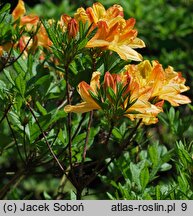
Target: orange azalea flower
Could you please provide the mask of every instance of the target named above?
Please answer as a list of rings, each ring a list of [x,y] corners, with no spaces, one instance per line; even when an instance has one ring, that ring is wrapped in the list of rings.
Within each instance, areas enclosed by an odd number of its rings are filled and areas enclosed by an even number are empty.
[[[116,114],[118,109],[122,109],[122,114],[132,120],[137,119],[142,119],[142,123],[149,124],[156,123],[157,119],[156,117],[158,113],[162,111],[162,109],[155,106],[149,103],[148,101],[152,93],[148,90],[142,94],[139,90],[139,85],[135,81],[131,81],[129,73],[115,74],[111,75],[108,71],[104,77],[104,82],[102,87],[100,87],[99,79],[100,79],[100,72],[94,72],[91,80],[90,85],[83,81],[78,86],[78,90],[80,95],[84,102],[76,105],[68,105],[63,109],[67,112],[71,112],[80,113],[86,112],[97,109],[103,109],[103,102],[109,104],[108,108],[104,108],[104,112],[110,112],[112,115],[112,119],[121,117]],[[90,94],[90,90],[96,97],[100,95],[98,95],[97,88],[100,92],[100,88],[103,88],[106,96],[102,95],[99,99],[102,103],[96,102]],[[110,87],[113,92],[114,92],[115,98],[112,98],[112,95],[108,92]],[[123,95],[119,95],[121,89]],[[109,98],[107,103],[105,97]]]
[[[124,86],[128,84],[129,84],[125,92],[125,94],[129,94],[129,101],[127,97],[124,103],[124,108],[127,107],[128,103],[133,103],[131,102],[136,101],[127,109],[126,110],[124,116],[125,116],[131,119],[132,121],[136,119],[142,119],[142,123],[147,124],[154,124],[158,122],[158,121],[157,117],[158,113],[162,112],[162,108],[160,106],[156,106],[150,103],[149,101],[151,94],[151,89],[147,89],[143,91],[140,91],[140,85],[133,79],[132,78],[129,73],[125,72],[121,73],[122,78],[121,79],[124,84]]]
[[[100,47],[104,49],[108,49],[117,52],[122,59],[127,60],[142,61],[142,56],[133,49],[137,48],[141,48],[146,46],[141,39],[137,38],[137,30],[133,29],[135,22],[135,18],[131,18],[128,20],[123,19],[123,10],[121,6],[115,5],[106,10],[103,5],[99,3],[95,3],[92,8],[90,7],[85,10],[82,8],[78,9],[75,15],[75,19],[84,23],[87,21],[89,24],[93,24],[92,30],[97,26],[98,29],[96,33],[87,44],[86,47],[90,48],[95,47]]]
[[[37,38],[38,46],[41,46],[46,48],[49,49],[52,44],[52,43],[47,34],[46,30],[42,24],[39,28],[37,35],[36,34]]]
[[[16,20],[20,18],[20,25],[23,26],[25,25],[27,30],[32,30],[32,27],[36,27],[39,21],[39,17],[34,15],[25,15],[26,13],[25,5],[23,1],[24,0],[19,0],[17,5],[15,9],[13,10],[12,15],[15,21]]]
[[[25,29],[28,31],[36,31],[37,28],[40,20],[38,16],[30,14],[31,15],[25,15],[26,13],[25,6],[23,0],[19,0],[19,1],[16,7],[12,13],[14,20],[18,20],[16,19],[20,18],[20,26],[25,26]],[[36,35],[33,40],[35,41],[31,42],[30,41],[29,47],[31,47],[30,44],[34,47],[31,48],[35,49],[38,46],[42,46],[46,48],[47,48],[52,44],[49,38],[43,25],[41,25]],[[22,46],[24,48],[29,38],[29,37],[24,35],[20,40],[20,42],[15,46],[19,46],[20,50],[22,50]]]
[[[98,24],[98,29],[96,33],[92,39],[87,43],[86,47],[100,47],[104,49],[108,49],[117,52],[122,59],[127,60],[141,61],[142,57],[139,53],[134,50],[134,48],[141,48],[145,47],[145,45],[143,41],[136,37],[137,35],[137,31],[132,29],[133,23],[135,23],[135,19],[131,18],[131,19],[124,22],[114,23],[109,23],[105,21],[100,21]]]
[[[151,63],[147,60],[137,65],[128,65],[126,68],[127,71],[131,76],[135,80],[139,83],[141,91],[143,91],[146,89],[151,89],[151,95],[150,100],[154,99],[156,103],[159,102],[157,106],[160,106],[160,101],[165,100],[166,100],[171,103],[171,105],[175,106],[179,106],[181,104],[186,104],[191,102],[189,98],[186,96],[179,94],[185,91],[189,90],[189,87],[185,86],[185,80],[182,76],[180,72],[175,72],[172,67],[169,66],[169,67],[164,70],[162,66],[159,62],[155,61],[152,62],[152,66]]]
[[[12,15],[15,21],[16,20],[19,18],[24,17],[22,16],[26,13],[25,6],[23,0],[19,0],[17,5],[13,12],[12,11]]]
[[[89,90],[93,92],[93,93],[97,93],[97,87],[100,87],[99,78],[100,80],[100,73],[98,72],[94,72],[91,79],[90,85],[83,81],[78,85],[78,91],[81,97],[81,98],[85,101],[74,106],[70,105],[67,105],[64,109],[65,112],[69,112],[82,113],[91,111],[95,109],[100,109],[100,107],[94,100],[90,95]]]
[[[36,29],[38,25],[39,21],[40,21],[38,16],[34,15],[30,14],[32,15],[26,15],[22,17],[21,16],[20,24],[21,26],[25,26],[25,29],[28,31],[36,31]]]

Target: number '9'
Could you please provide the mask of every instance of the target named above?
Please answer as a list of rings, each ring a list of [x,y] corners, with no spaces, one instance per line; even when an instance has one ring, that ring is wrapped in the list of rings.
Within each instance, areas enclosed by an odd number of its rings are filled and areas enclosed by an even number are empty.
[[[187,204],[186,203],[182,203],[181,206],[182,211],[186,211],[187,209]]]

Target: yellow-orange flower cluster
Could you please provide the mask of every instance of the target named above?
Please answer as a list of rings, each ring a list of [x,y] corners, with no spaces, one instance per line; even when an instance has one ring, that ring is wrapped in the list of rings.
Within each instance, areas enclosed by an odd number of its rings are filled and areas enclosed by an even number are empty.
[[[135,19],[131,18],[127,20],[124,19],[123,13],[123,9],[120,5],[115,5],[106,10],[103,5],[99,3],[95,3],[92,7],[87,8],[86,10],[83,8],[79,8],[72,18],[66,15],[62,15],[61,20],[68,28],[69,32],[74,36],[78,33],[78,24],[80,21],[85,24],[87,23],[92,26],[89,32],[92,32],[96,27],[97,30],[93,37],[87,43],[86,47],[90,48],[97,47],[110,50],[117,52],[122,59],[127,60],[142,61],[142,56],[133,49],[137,48],[141,48],[145,46],[144,42],[141,39],[137,38],[137,30],[133,28],[135,24]]]
[[[27,31],[33,31],[35,32],[37,28],[39,28],[37,33],[33,39],[34,39],[33,45],[36,46],[41,46],[47,48],[52,44],[49,38],[43,25],[38,26],[40,21],[38,16],[32,14],[28,15],[24,15],[26,14],[25,6],[23,2],[23,0],[19,0],[18,4],[12,13],[14,20],[18,20],[16,19],[20,18],[20,25],[25,27]],[[28,36],[23,36],[20,41],[19,44],[19,45],[21,48],[22,49],[25,44],[26,46],[26,41],[30,40]]]
[[[164,70],[161,64],[157,61],[152,61],[152,65],[148,60],[146,60],[137,65],[130,65],[126,66],[126,70],[137,83],[139,83],[140,87],[140,91],[143,92],[145,88],[146,89],[151,89],[151,95],[150,100],[155,102],[154,103],[164,100],[168,101],[173,106],[178,106],[181,104],[186,104],[191,102],[189,98],[186,96],[179,94],[188,90],[189,90],[189,87],[184,85],[186,80],[182,76],[181,72],[175,72],[171,66],[170,66]]]
[[[100,72],[94,72],[89,86],[84,80],[78,86],[78,91],[84,102],[78,104],[74,106],[72,105],[68,105],[63,109],[67,112],[72,112],[81,113],[93,110],[104,109],[103,104],[106,100],[100,96],[101,103],[94,99],[92,94],[99,96],[98,92],[102,88],[104,89],[106,97],[109,97],[108,103],[110,103],[107,109],[114,108],[119,100],[123,101],[116,107],[123,110],[123,115],[133,120],[136,119],[142,119],[142,122],[146,124],[153,124],[158,121],[157,117],[158,113],[162,112],[162,108],[165,99],[172,104],[170,105],[177,106],[181,104],[186,104],[191,102],[189,98],[179,93],[181,93],[188,90],[190,88],[184,85],[185,80],[180,73],[175,72],[171,66],[164,70],[161,65],[157,61],[153,61],[152,64],[148,61],[144,61],[137,65],[130,65],[126,66],[125,71],[120,74],[114,74],[112,75],[107,71],[104,76],[104,81],[102,85],[100,83]],[[110,95],[108,91],[109,88],[114,93]],[[112,96],[112,95],[114,95],[114,100]],[[121,85],[121,90],[119,89]]]
[[[15,47],[19,47],[20,51],[22,51],[26,48],[25,52],[27,55],[27,52],[26,51],[30,49],[34,49],[33,50],[37,48],[37,46],[41,46],[47,48],[52,44],[49,38],[43,25],[41,24],[38,16],[30,14],[31,15],[26,15],[25,16],[26,12],[25,6],[23,0],[19,0],[17,5],[15,9],[13,10],[12,14],[13,20],[18,20],[19,18],[19,24],[21,27],[25,26],[25,30],[28,32],[36,32],[36,31],[38,27],[37,35],[36,33],[30,42],[30,36],[25,34],[20,37],[19,41],[15,44],[14,45]],[[12,45],[12,42],[9,42],[0,47],[0,57],[3,53],[3,50],[8,51]],[[27,47],[25,46],[28,45]]]
[[[61,16],[59,23],[62,28],[61,29],[65,32],[67,32],[70,38],[75,38],[78,34],[80,30],[79,27],[81,21],[83,25],[91,27],[88,34],[93,33],[92,37],[85,46],[88,48],[94,48],[98,47],[102,50],[111,50],[117,53],[122,59],[127,60],[142,61],[142,56],[136,51],[133,49],[145,47],[144,43],[141,39],[137,38],[137,31],[134,27],[135,23],[135,19],[133,18],[126,20],[124,18],[123,8],[119,5],[114,5],[106,10],[101,3],[94,3],[93,6],[86,9],[82,8],[82,7],[77,10],[73,18],[65,14]],[[28,49],[36,49],[36,47],[41,46],[47,48],[49,48],[52,44],[43,25],[40,24],[40,20],[38,16],[32,14],[26,15],[26,11],[25,6],[23,0],[19,0],[17,5],[12,14],[14,20],[19,20],[21,27],[25,26],[25,29],[30,32],[34,32],[38,29],[37,34],[35,34],[33,38],[28,45]],[[16,45],[20,48],[21,52],[25,48],[30,38],[30,35],[22,35],[20,39]],[[2,51],[0,54],[2,55]]]

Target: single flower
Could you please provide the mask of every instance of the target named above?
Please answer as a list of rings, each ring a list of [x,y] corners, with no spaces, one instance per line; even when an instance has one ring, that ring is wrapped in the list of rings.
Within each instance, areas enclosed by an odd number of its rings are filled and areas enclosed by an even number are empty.
[[[100,77],[100,73],[98,72],[94,72],[92,75],[91,81],[89,86],[85,81],[82,81],[78,86],[78,91],[81,97],[84,102],[78,104],[74,106],[73,105],[69,105],[65,106],[64,110],[65,112],[69,112],[82,113],[91,111],[96,109],[100,109],[101,108],[95,101],[91,96],[89,92],[90,91],[91,91],[96,94],[97,94],[97,88],[101,87],[100,86],[100,82],[99,81]]]
[[[19,0],[17,5],[14,10],[13,9],[12,15],[15,21],[16,20],[19,18],[23,17],[23,16],[26,12],[25,6],[23,0]]]

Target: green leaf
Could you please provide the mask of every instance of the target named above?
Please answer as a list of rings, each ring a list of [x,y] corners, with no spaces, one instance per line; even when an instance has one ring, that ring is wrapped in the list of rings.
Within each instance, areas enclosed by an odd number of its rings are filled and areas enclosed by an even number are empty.
[[[126,123],[124,121],[120,127],[120,129],[119,129],[121,134],[124,135],[126,131]]]
[[[21,73],[16,79],[15,81],[16,87],[23,98],[25,93],[26,87],[26,83],[24,79],[23,80],[23,76],[21,76]]]
[[[79,43],[78,44],[78,50],[79,50],[83,49],[86,45],[88,41],[88,39],[86,38]]]
[[[37,77],[33,77],[28,83],[30,87],[29,92],[28,90],[28,94],[32,94],[30,93],[36,90],[34,89],[37,89],[39,93],[43,97],[47,96],[48,93],[51,85],[52,83],[53,77],[48,74],[46,75],[39,77],[41,78]],[[36,79],[33,79],[34,78]]]
[[[190,155],[185,148],[183,143],[181,142],[183,141],[180,141],[176,144],[177,148],[177,152],[180,160],[187,169],[188,163],[192,164],[190,163],[192,163],[192,159]]]
[[[140,175],[140,184],[142,188],[143,191],[146,187],[149,181],[149,171],[147,167],[148,166],[143,166],[145,167],[141,170]]]
[[[130,170],[132,175],[132,179],[136,184],[136,185],[140,186],[140,181],[139,177],[140,173],[140,170],[137,165],[131,162],[130,165]]]
[[[161,171],[167,171],[171,169],[172,167],[172,165],[168,163],[165,163],[161,165],[160,170]]]
[[[47,114],[47,115],[42,116],[38,118],[38,121],[42,130],[45,132],[52,123],[51,120],[52,116],[51,114]],[[36,140],[37,137],[42,133],[37,123],[36,122],[34,123],[30,126],[30,135],[31,133],[30,140],[32,141]]]
[[[33,55],[29,53],[28,55],[27,66],[27,73],[31,75],[34,73],[32,73],[33,63]]]
[[[150,157],[150,159],[153,165],[153,167],[155,167],[159,164],[159,160],[158,147],[157,145],[150,145],[148,149],[148,153]]]
[[[61,128],[58,135],[59,140],[64,144],[65,144],[64,132],[63,132]]]
[[[187,191],[188,189],[189,191],[189,183],[186,176],[187,174],[184,172],[180,170],[180,176],[178,176],[178,180],[179,184],[181,190],[186,193]]]
[[[0,15],[2,15],[2,13],[4,13],[4,12],[9,12],[11,5],[8,3],[4,5],[3,8],[1,8],[1,10],[0,10]],[[1,4],[1,3],[0,3]],[[0,5],[1,6],[1,5]]]
[[[5,69],[4,68],[4,72],[5,76],[12,85],[15,86],[15,83],[11,75],[10,75],[12,72]]]
[[[54,27],[51,26],[55,26],[56,28],[56,23],[55,23],[51,25],[46,21],[44,20],[42,20],[42,22],[47,32],[50,39],[57,48],[58,42],[58,40],[56,35],[54,31]]]
[[[168,151],[163,155],[161,155],[161,160],[162,164],[165,163],[166,163],[171,160],[172,157],[174,153],[174,149],[170,149],[172,150]]]
[[[122,140],[122,135],[117,127],[113,129],[112,132],[112,133],[115,137],[116,138],[120,140],[121,138]]]
[[[40,86],[43,85],[48,82],[48,81],[50,77],[50,75],[48,74],[46,75],[45,75],[39,78],[35,83],[36,86]]]
[[[161,198],[161,190],[160,185],[157,185],[155,189],[156,200],[160,200]]]
[[[0,95],[3,99],[5,96],[5,91],[9,91],[8,90],[6,87],[5,81],[4,83],[1,79],[0,81]]]
[[[152,200],[153,199],[149,193],[148,192],[144,192],[142,197],[144,201],[145,200]]]
[[[55,110],[57,111],[53,110],[55,111],[51,112],[52,118],[52,122],[55,122],[59,120],[59,119],[63,119],[67,116],[67,112],[66,114],[63,110]]]
[[[46,115],[47,114],[47,110],[41,105],[39,101],[36,101],[36,105],[38,109],[42,115]]]
[[[116,96],[113,89],[110,87],[108,87],[107,90],[107,95],[109,95],[111,99],[113,104],[117,103],[116,102]],[[119,101],[119,98],[118,99]]]
[[[86,132],[82,133],[76,136],[73,141],[73,145],[76,147],[80,145],[84,140],[86,137]]]
[[[169,126],[169,122],[168,122],[166,118],[165,120],[165,115],[164,117],[165,113],[160,113],[162,114],[158,115],[159,120],[163,123],[168,127]]]
[[[91,96],[95,101],[98,105],[99,103],[99,106],[102,106],[103,103],[101,101],[98,96],[99,95],[95,95],[91,90],[88,90],[88,91]]]
[[[20,113],[21,115],[21,108],[24,100],[23,99],[20,95],[17,95],[16,100],[14,104],[14,106],[16,109],[19,115]]]
[[[46,201],[47,200],[52,200],[52,197],[45,191],[44,190],[43,195]]]
[[[22,75],[24,78],[25,74],[26,70],[27,70],[27,66],[25,62],[20,60],[20,59],[16,61],[13,65],[14,68],[18,75]]]

